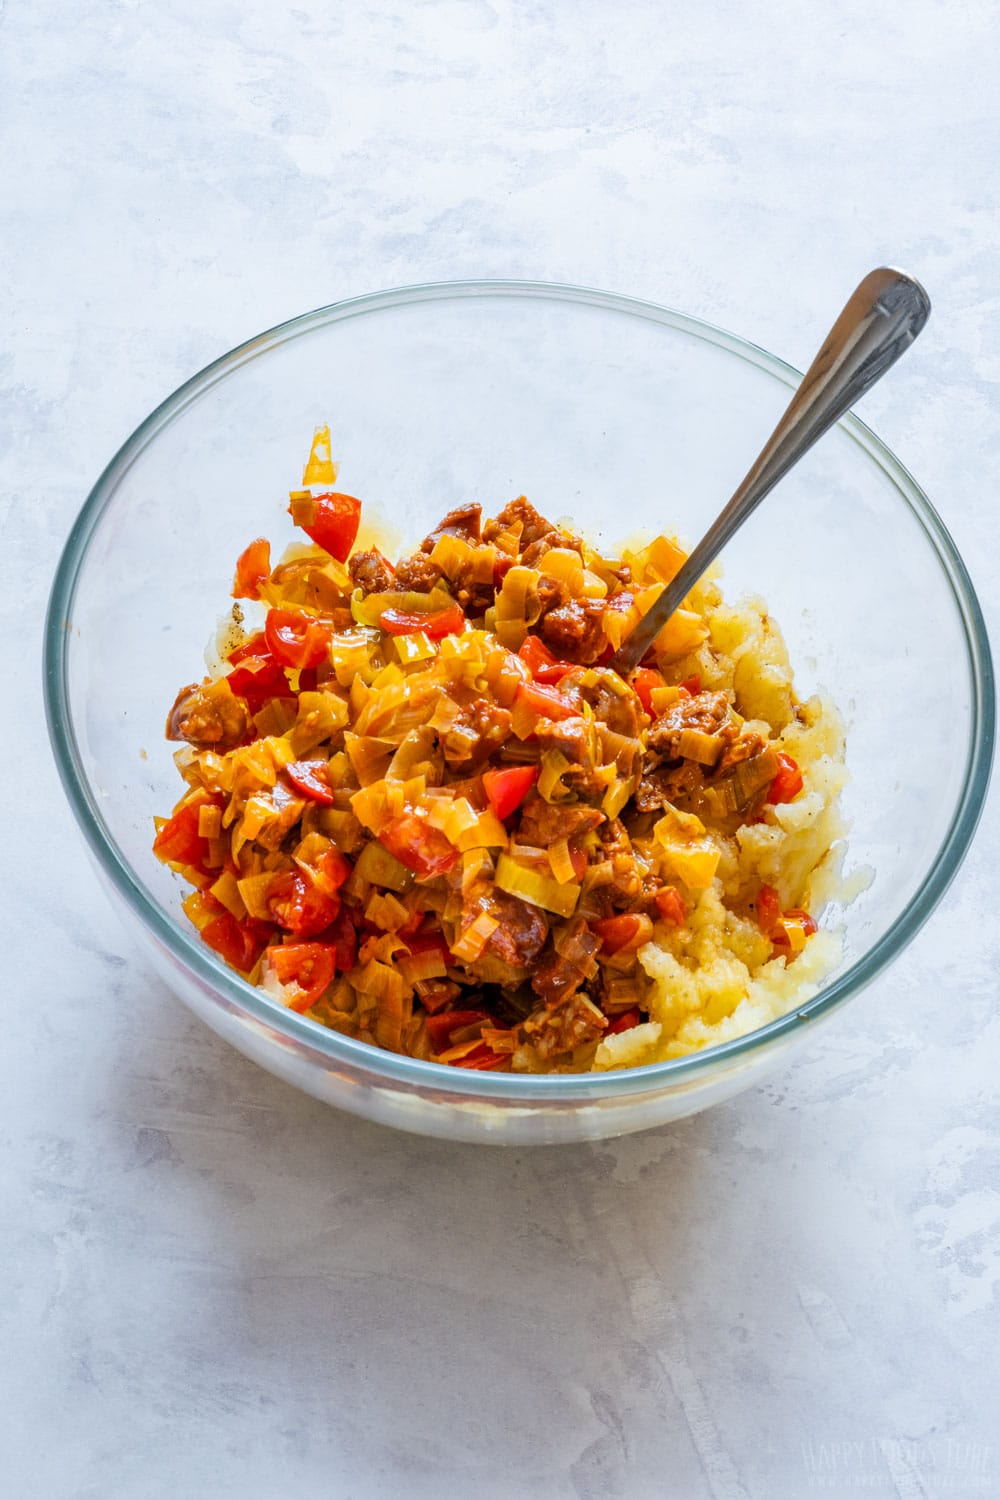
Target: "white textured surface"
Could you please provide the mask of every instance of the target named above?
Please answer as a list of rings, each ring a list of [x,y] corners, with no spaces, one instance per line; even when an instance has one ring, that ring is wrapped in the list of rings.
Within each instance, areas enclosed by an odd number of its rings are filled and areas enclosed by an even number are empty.
[[[1000,234],[996,83],[1000,22],[993,0],[807,4],[501,3],[359,4],[0,0],[0,505],[2,509],[7,1000],[4,1026],[0,1489],[13,1500],[321,1497],[784,1497],[876,1491],[905,1499],[1000,1492],[997,1416],[1000,1163],[996,799],[949,898],[897,968],[774,1086],[667,1131],[597,1147],[505,1154],[403,1138],[325,1111],[224,1049],[138,965],[93,884],[43,741],[38,664],[41,610],[61,542],[94,476],[124,436],[172,386],[233,343],[302,309],[383,285],[480,273],[576,280],[676,303],[803,362],[838,295],[871,265],[890,258],[922,275],[936,303],[929,331],[864,412],[918,475],[954,530],[996,629]]]

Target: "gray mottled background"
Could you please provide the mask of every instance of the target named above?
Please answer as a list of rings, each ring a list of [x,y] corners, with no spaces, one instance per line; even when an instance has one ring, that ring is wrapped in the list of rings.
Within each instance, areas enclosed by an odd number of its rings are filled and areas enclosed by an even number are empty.
[[[997,74],[1000,14],[992,0],[847,3],[403,3],[0,0],[0,453],[5,995],[3,1031],[0,1490],[14,1500],[268,1500],[272,1497],[739,1497],[980,1495],[1000,1492],[997,1410],[1000,1165],[996,803],[951,894],[902,962],[773,1086],[673,1128],[607,1145],[507,1154],[405,1138],[333,1114],[261,1073],[200,1028],[135,958],[94,884],[52,770],[41,726],[38,652],[42,606],[62,539],[93,478],[122,438],[173,386],[230,345],[305,308],[393,283],[484,274],[575,280],[662,300],[720,322],[801,364],[842,291],[884,258],[912,267],[931,287],[936,313],[918,348],[864,410],[945,513],[996,627],[1000,258]]]

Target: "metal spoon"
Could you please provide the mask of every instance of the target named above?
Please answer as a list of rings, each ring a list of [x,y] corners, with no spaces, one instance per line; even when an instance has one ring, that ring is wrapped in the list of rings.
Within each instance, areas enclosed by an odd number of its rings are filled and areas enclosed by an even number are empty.
[[[609,664],[622,675],[631,672],[646,654],[661,629],[731,537],[776,484],[835,422],[880,379],[922,331],[930,312],[930,299],[919,282],[899,270],[880,268],[869,273],[853,292],[761,453],[733,496],[680,570],[621,646]]]

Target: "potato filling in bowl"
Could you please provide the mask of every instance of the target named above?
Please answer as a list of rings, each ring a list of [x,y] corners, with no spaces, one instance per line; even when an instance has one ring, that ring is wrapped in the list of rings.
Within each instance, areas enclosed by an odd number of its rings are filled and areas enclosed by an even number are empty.
[[[805,999],[839,957],[837,940],[813,919],[835,875],[843,765],[841,722],[828,702],[796,700],[783,639],[759,600],[727,607],[715,582],[703,580],[663,629],[644,663],[626,679],[609,666],[615,651],[684,561],[684,551],[664,536],[610,558],[518,497],[485,522],[479,503],[452,510],[412,555],[392,563],[377,549],[354,551],[362,504],[339,491],[323,427],[288,511],[308,538],[272,567],[268,541],[253,540],[238,559],[233,594],[263,616],[254,631],[237,605],[218,672],[180,691],[166,724],[187,789],[168,820],[158,820],[154,852],[193,887],[183,908],[205,942],[251,982],[322,1024],[381,1048],[461,1068],[532,1072],[596,1070],[661,1061],[749,1031]]]

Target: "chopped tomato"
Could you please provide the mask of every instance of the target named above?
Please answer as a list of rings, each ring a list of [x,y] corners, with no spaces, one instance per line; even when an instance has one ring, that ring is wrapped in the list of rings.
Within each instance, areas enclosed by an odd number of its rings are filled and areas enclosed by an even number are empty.
[[[289,1008],[302,1013],[311,1008],[332,981],[335,970],[335,951],[325,943],[309,942],[275,946],[268,949],[270,964],[281,984],[294,986],[298,992],[289,999]]]
[[[440,1013],[426,1018],[426,1026],[428,1035],[435,1052],[444,1052],[450,1044],[452,1036],[455,1032],[478,1021],[489,1020],[489,1013],[483,1009],[467,1009]]]
[[[516,690],[515,701],[540,717],[557,720],[574,716],[578,711],[578,706],[559,693],[555,687],[536,683],[520,682]]]
[[[640,667],[635,673],[632,679],[632,685],[643,706],[644,710],[650,718],[656,718],[656,712],[652,706],[651,697],[652,692],[665,686],[665,680],[660,672],[651,668]]]
[[[700,674],[695,673],[682,681],[679,685],[683,690],[692,696],[696,696],[700,694],[702,690],[702,685]]]
[[[782,914],[778,894],[774,887],[767,884],[762,884],[757,897],[756,908],[758,923],[761,929],[767,936],[771,936],[776,928]]]
[[[275,929],[268,923],[250,918],[239,921],[228,911],[223,911],[203,928],[200,933],[202,940],[234,968],[245,974],[251,970],[273,934]]]
[[[266,903],[274,921],[298,936],[305,937],[315,936],[329,926],[336,918],[340,909],[340,897],[325,892],[317,884],[298,871],[288,871],[276,875],[267,890]]]
[[[273,608],[268,611],[265,623],[265,636],[268,648],[274,658],[284,666],[293,669],[315,667],[327,658],[332,637],[330,629],[313,616],[298,610]]]
[[[516,766],[484,772],[482,780],[486,795],[497,817],[502,821],[508,817],[520,806],[539,777],[539,766]]]
[[[337,916],[329,927],[323,930],[322,936],[323,942],[329,946],[333,954],[336,969],[341,972],[347,972],[355,966],[357,953],[357,933],[348,908],[342,906]]]
[[[460,854],[443,833],[415,814],[405,813],[393,819],[378,835],[379,842],[407,868],[419,876],[430,878],[443,874],[452,868]]]
[[[687,914],[687,907],[685,902],[676,887],[668,886],[656,893],[654,900],[661,919],[676,926],[681,926],[685,922]]]
[[[270,542],[264,538],[257,538],[249,544],[240,555],[237,561],[232,593],[233,598],[260,599],[259,585],[269,580],[271,568],[270,559]]]
[[[782,752],[778,752],[779,769],[772,781],[766,800],[770,804],[790,803],[803,789],[803,777],[798,765],[793,758]]]
[[[354,497],[340,492],[326,492],[312,497],[311,503],[305,506],[306,516],[290,504],[289,512],[310,538],[339,562],[346,562],[354,544],[360,524],[361,501]]]
[[[528,668],[536,682],[554,686],[566,675],[576,669],[574,664],[557,659],[538,636],[527,635],[517,654]]]
[[[443,934],[440,929],[431,929],[403,938],[411,955],[415,955],[430,952],[438,952],[446,965],[454,963],[453,955],[448,947]],[[399,929],[397,935],[403,936],[403,929]]]
[[[226,676],[232,692],[246,701],[251,714],[259,712],[266,702],[275,697],[287,697],[289,693],[288,685],[283,666],[270,654],[264,632],[260,632],[229,655],[228,660],[232,669]]]
[[[329,894],[336,894],[351,875],[353,867],[348,859],[336,848],[331,847],[323,852],[316,863],[314,877],[316,884]]]
[[[605,1036],[617,1034],[633,1028],[641,1023],[641,1013],[638,1007],[632,1007],[609,1021]]]
[[[294,788],[303,796],[323,805],[332,805],[334,799],[327,772],[327,762],[322,760],[293,762],[285,767],[285,773]]]
[[[394,636],[422,632],[431,639],[440,639],[449,634],[461,632],[465,623],[465,614],[457,602],[441,610],[424,613],[390,608],[383,611],[380,617],[381,628]]]
[[[645,924],[637,913],[623,913],[615,916],[597,920],[591,923],[592,931],[600,938],[603,952],[612,955],[628,947],[637,941]],[[648,921],[645,925],[648,930]]]
[[[200,809],[205,806],[225,807],[224,799],[201,796],[197,801],[186,803],[161,828],[154,841],[153,850],[162,860],[201,868],[209,852],[208,840],[198,833]]]
[[[461,1058],[455,1059],[452,1065],[457,1067],[482,1071],[491,1070],[509,1063],[509,1054],[500,1054],[495,1052],[485,1042],[481,1042],[478,1046]]]

